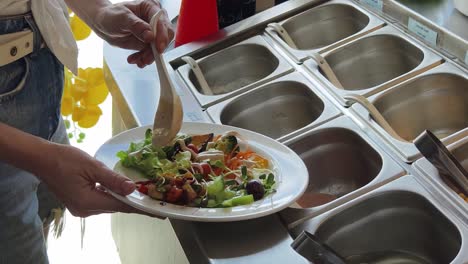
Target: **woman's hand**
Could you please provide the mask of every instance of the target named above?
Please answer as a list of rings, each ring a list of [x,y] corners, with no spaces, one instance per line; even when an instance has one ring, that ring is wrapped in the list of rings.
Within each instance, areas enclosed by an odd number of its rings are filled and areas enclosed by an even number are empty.
[[[63,202],[73,215],[82,217],[107,212],[117,212],[136,213],[150,215],[133,208],[114,198],[103,189],[99,184],[120,195],[127,195],[135,190],[135,183],[109,169],[103,164],[77,148],[70,146],[52,143],[4,124],[0,122],[0,161],[30,172],[40,178],[55,195]],[[10,175],[0,175],[0,177],[7,177]]]
[[[141,214],[161,219],[166,218],[144,212],[129,206],[111,196],[105,189],[106,188],[113,192],[123,196],[128,195],[134,191],[136,186],[134,182],[108,168],[101,162],[95,159],[77,148],[70,146],[51,143],[47,142],[43,153],[48,156],[42,166],[36,167],[38,170],[32,171],[38,176],[66,207],[74,216],[85,217],[102,213],[110,213],[117,212]]]
[[[161,54],[174,36],[174,30],[168,18],[165,10],[161,8],[159,1],[147,0],[136,0],[138,1],[125,2],[105,7],[99,11],[95,20],[101,37],[112,45],[128,49],[140,50],[128,57],[128,62],[143,67],[152,63],[154,59],[151,48],[148,44],[155,43],[157,49]],[[154,14],[156,14],[161,9],[165,12],[158,22],[156,39],[154,39],[149,22]]]
[[[154,59],[150,44],[156,45],[157,50],[162,53],[174,36],[174,30],[165,10],[161,6],[158,0],[138,0],[113,4],[105,0],[65,0],[70,8],[76,13],[103,39],[112,45],[127,49],[135,50],[139,51],[127,57],[128,62],[132,64],[136,64],[140,67],[144,67],[152,63]],[[157,37],[153,36],[149,22],[154,14],[161,10],[164,10],[164,15],[159,19],[157,27]]]
[[[37,170],[33,171],[66,206],[69,211],[75,216],[85,217],[101,213],[115,212],[138,213],[142,213],[141,211],[134,209],[114,198],[103,189],[99,184],[120,195],[127,195],[131,193],[135,190],[135,184],[127,178],[120,175],[109,169],[103,164],[77,148],[71,146],[48,143],[43,150],[44,155],[47,155],[46,161]]]

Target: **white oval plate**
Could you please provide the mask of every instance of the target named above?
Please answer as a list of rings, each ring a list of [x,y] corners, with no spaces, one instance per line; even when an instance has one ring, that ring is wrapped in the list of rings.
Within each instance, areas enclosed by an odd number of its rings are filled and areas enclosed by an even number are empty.
[[[248,144],[251,149],[267,158],[271,163],[271,168],[275,174],[276,188],[277,192],[249,205],[239,206],[228,208],[201,208],[189,207],[165,203],[151,198],[136,191],[125,197],[111,192],[113,196],[129,205],[154,215],[184,220],[210,222],[221,222],[245,220],[265,216],[280,211],[296,201],[305,191],[308,184],[308,171],[302,159],[294,152],[284,145],[270,138],[254,132],[234,127],[216,124],[187,122],[182,124],[181,133],[190,134],[204,134],[209,133],[222,134],[228,131],[237,131]],[[117,151],[127,150],[130,143],[144,140],[145,131],[151,126],[145,126],[132,129],[117,135],[102,145],[96,153],[95,157],[109,167],[135,181],[145,180],[138,171],[122,167],[116,155]]]

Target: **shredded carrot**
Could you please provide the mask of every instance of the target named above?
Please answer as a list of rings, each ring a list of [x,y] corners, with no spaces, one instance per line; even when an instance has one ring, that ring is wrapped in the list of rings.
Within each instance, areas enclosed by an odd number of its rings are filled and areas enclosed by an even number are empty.
[[[229,169],[234,170],[238,168],[241,163],[241,162],[242,161],[237,158],[232,158],[229,162],[228,167]]]
[[[235,157],[239,159],[247,159],[256,152],[252,152],[254,151],[247,149],[249,150],[247,150],[243,152],[238,152],[236,156]]]
[[[226,155],[226,163],[229,169],[233,170],[238,169],[241,164],[242,164],[242,160],[246,160],[250,157],[256,153],[249,149],[243,152],[239,152],[231,158],[230,159],[228,155]]]
[[[212,142],[216,142],[221,136],[222,135],[217,135],[213,138]]]

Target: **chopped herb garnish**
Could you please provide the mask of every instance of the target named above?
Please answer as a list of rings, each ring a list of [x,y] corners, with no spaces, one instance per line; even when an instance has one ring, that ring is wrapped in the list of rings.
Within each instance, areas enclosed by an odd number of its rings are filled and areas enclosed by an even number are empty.
[[[242,166],[241,169],[241,176],[243,180],[247,180],[248,179],[247,172],[247,168],[246,166]]]
[[[225,180],[225,185],[229,186],[234,185],[238,185],[238,182],[235,180],[227,180],[226,182]]]

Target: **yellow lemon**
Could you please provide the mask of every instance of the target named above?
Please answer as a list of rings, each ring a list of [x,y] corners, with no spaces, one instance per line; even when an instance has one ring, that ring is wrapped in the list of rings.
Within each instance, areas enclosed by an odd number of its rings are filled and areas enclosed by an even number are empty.
[[[78,105],[73,108],[72,115],[72,120],[75,122],[77,122],[83,119],[86,113],[86,108],[82,106]]]
[[[71,17],[70,22],[71,29],[75,39],[79,41],[80,40],[86,39],[91,33],[91,29],[76,15],[75,15]]]
[[[90,128],[94,126],[95,126],[99,119],[102,114],[102,110],[97,106],[89,105],[91,106],[87,106],[86,109],[85,114],[82,119],[78,121],[78,125],[83,128]]]
[[[68,96],[64,96],[62,99],[61,106],[61,112],[63,116],[68,116],[73,113],[74,103],[73,98]]]

